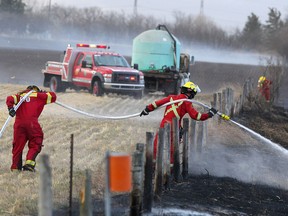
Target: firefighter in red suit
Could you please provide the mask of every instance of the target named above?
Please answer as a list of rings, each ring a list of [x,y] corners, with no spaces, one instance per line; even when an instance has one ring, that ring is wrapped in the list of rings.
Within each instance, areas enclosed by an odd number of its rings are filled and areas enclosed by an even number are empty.
[[[12,147],[12,160],[11,171],[29,171],[33,172],[36,164],[35,160],[37,156],[40,152],[42,147],[43,137],[43,132],[41,127],[38,121],[38,119],[45,105],[56,101],[56,94],[53,92],[48,92],[42,91],[36,86],[32,85],[27,87],[27,89],[14,95],[8,96],[6,100],[6,103],[9,111],[9,115],[13,117],[16,115],[14,126],[14,131]],[[16,113],[14,106],[19,102],[21,98],[31,90],[34,90],[19,107]],[[26,160],[24,165],[22,168],[22,153],[27,141],[28,141],[28,151],[26,156]]]
[[[270,102],[270,97],[271,99],[270,92],[270,87],[272,83],[273,82],[269,80],[264,76],[260,76],[259,80],[258,81],[258,87],[259,91],[264,98],[265,98],[266,102]]]
[[[204,121],[214,116],[217,112],[217,110],[213,108],[210,109],[208,113],[204,113],[202,114],[195,109],[190,101],[182,101],[166,106],[163,118],[160,125],[161,128],[164,128],[165,123],[172,123],[173,117],[179,119],[179,126],[181,130],[181,122],[184,115],[188,113],[191,118],[198,121]],[[143,115],[148,115],[152,111],[161,106],[167,103],[175,101],[181,99],[193,99],[196,94],[200,92],[200,88],[192,82],[186,82],[181,88],[181,94],[177,95],[170,95],[162,99],[156,101],[146,106],[146,108],[141,112],[140,117]],[[156,134],[154,141],[154,159],[156,158],[158,134]],[[174,149],[173,142],[172,140],[171,151],[171,163],[173,163],[173,157]]]

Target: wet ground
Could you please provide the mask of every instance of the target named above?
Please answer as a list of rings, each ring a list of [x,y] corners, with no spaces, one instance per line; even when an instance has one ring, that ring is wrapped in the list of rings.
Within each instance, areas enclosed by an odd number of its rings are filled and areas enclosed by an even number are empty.
[[[192,175],[181,183],[174,183],[169,191],[165,191],[161,201],[158,205],[164,208],[172,208],[195,210],[199,212],[205,212],[214,215],[257,215],[261,216],[268,215],[288,215],[288,208],[287,204],[288,200],[288,191],[282,190],[267,186],[261,185],[249,184],[238,181],[236,179],[224,177],[215,177],[207,175],[193,176]],[[181,204],[177,202],[181,200]]]

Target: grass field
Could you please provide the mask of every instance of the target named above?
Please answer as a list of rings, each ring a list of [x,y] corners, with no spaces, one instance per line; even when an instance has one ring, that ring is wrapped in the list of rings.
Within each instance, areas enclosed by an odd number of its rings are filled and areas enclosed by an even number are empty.
[[[136,143],[145,143],[146,135],[146,131],[154,132],[157,128],[159,124],[159,117],[156,115],[147,116],[145,120],[138,117],[130,119],[118,120],[96,119],[72,112],[56,104],[49,104],[45,108],[39,120],[44,132],[44,146],[40,154],[47,154],[49,155],[53,178],[53,185],[54,203],[55,209],[59,209],[63,205],[67,207],[68,203],[69,189],[70,147],[70,140],[71,134],[74,134],[74,197],[77,198],[79,192],[79,188],[82,183],[81,179],[86,169],[92,170],[93,192],[94,195],[100,197],[103,195],[104,178],[104,159],[106,151],[132,153],[135,149]],[[37,215],[37,206],[39,182],[39,175],[37,173],[29,173],[25,172],[18,174],[10,173],[12,135],[13,131],[12,128],[14,120],[13,118],[0,140],[1,161],[0,182],[1,193],[3,198],[0,201],[0,215]],[[123,96],[106,96],[99,98],[94,97],[86,91],[78,93],[69,90],[68,93],[58,94],[58,101],[66,104],[80,110],[93,114],[109,116],[120,116],[140,113],[148,101],[152,101],[153,98],[147,98],[143,100],[135,100],[131,98]],[[0,125],[3,125],[7,117],[8,112],[5,104],[6,96],[16,92],[27,86],[12,85],[3,85],[1,92]],[[27,149],[26,147],[24,154],[25,157]]]

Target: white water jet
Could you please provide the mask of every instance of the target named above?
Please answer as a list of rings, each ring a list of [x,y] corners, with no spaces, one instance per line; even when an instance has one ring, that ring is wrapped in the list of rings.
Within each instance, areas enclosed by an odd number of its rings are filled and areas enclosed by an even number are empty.
[[[246,127],[241,124],[236,122],[237,121],[231,120],[229,121],[232,123],[233,123],[243,129],[250,133],[254,136],[263,141],[267,144],[268,144],[275,149],[279,150],[280,151],[286,155],[288,155],[288,150],[279,145],[280,144],[275,143],[268,139],[264,137],[258,133],[252,130],[247,127]]]

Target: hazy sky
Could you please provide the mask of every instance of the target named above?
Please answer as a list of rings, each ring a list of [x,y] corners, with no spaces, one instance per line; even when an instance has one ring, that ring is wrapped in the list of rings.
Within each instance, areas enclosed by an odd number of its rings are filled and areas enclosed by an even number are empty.
[[[36,0],[24,0],[24,2],[36,4],[49,5],[50,1],[52,5],[54,4],[70,6],[83,7],[97,6],[105,10],[114,10],[123,11],[128,13],[132,13],[134,9],[134,3],[137,2],[137,9],[138,13],[145,15],[145,14],[163,18],[168,21],[173,21],[173,16],[174,12],[180,12],[186,15],[196,15],[200,14],[201,2],[203,2],[203,13],[214,21],[218,25],[226,30],[233,30],[237,27],[241,29],[243,28],[248,16],[253,12],[259,17],[261,22],[264,24],[268,16],[269,8],[277,8],[282,14],[282,18],[285,18],[288,14],[288,0]]]

